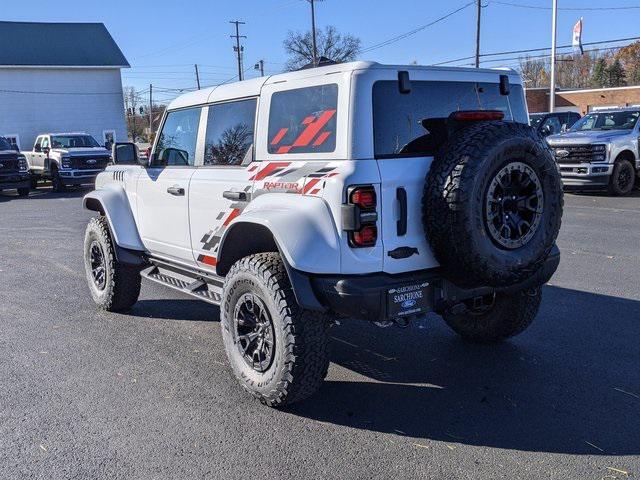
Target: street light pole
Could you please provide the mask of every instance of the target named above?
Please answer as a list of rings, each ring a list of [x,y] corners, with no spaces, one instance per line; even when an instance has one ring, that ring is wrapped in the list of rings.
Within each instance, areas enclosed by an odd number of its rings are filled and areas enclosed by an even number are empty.
[[[554,112],[555,107],[556,73],[556,48],[557,26],[557,0],[552,0],[552,34],[551,57],[550,91],[549,110],[550,112]]]
[[[316,36],[315,15],[315,0],[308,0],[311,6],[311,13],[312,35],[312,47],[313,65],[316,66],[318,65],[317,48]]]
[[[481,0],[477,0],[477,22],[476,39],[475,68],[479,68],[480,64],[480,41],[481,19]]]

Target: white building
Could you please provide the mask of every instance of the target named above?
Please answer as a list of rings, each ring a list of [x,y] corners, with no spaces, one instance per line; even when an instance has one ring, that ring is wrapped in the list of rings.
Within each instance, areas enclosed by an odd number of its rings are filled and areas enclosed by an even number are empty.
[[[129,68],[128,62],[103,24],[97,23],[56,23],[0,22],[0,120],[0,136],[4,136],[24,150],[30,150],[38,134],[50,132],[87,132],[101,143],[111,140],[127,141],[120,68]]]

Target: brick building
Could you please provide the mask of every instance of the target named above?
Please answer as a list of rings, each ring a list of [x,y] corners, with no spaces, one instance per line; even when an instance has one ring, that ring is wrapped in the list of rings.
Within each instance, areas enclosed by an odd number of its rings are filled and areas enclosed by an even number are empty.
[[[606,108],[621,107],[640,106],[640,86],[628,86],[624,87],[592,89],[574,90],[556,90],[556,111],[574,111],[583,115],[591,111]],[[532,88],[526,90],[526,97],[528,108],[530,113],[546,112],[549,110],[549,88]]]

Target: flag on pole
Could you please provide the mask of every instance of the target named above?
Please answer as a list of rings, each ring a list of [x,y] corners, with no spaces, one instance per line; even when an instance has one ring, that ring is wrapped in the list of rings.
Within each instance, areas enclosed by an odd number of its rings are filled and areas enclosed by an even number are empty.
[[[575,53],[579,53],[580,55],[584,54],[582,43],[582,33],[583,21],[582,16],[574,26],[573,29],[572,45]]]

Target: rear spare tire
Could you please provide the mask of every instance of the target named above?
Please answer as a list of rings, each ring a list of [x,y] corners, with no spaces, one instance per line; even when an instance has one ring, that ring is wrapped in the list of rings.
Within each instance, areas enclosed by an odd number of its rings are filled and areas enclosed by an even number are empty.
[[[561,179],[556,164],[544,142],[533,129],[524,124],[501,122],[484,122],[470,125],[454,133],[436,155],[427,177],[423,198],[423,222],[428,241],[447,278],[461,287],[490,286],[499,287],[517,284],[533,276],[545,262],[554,244],[560,228],[563,202]]]

